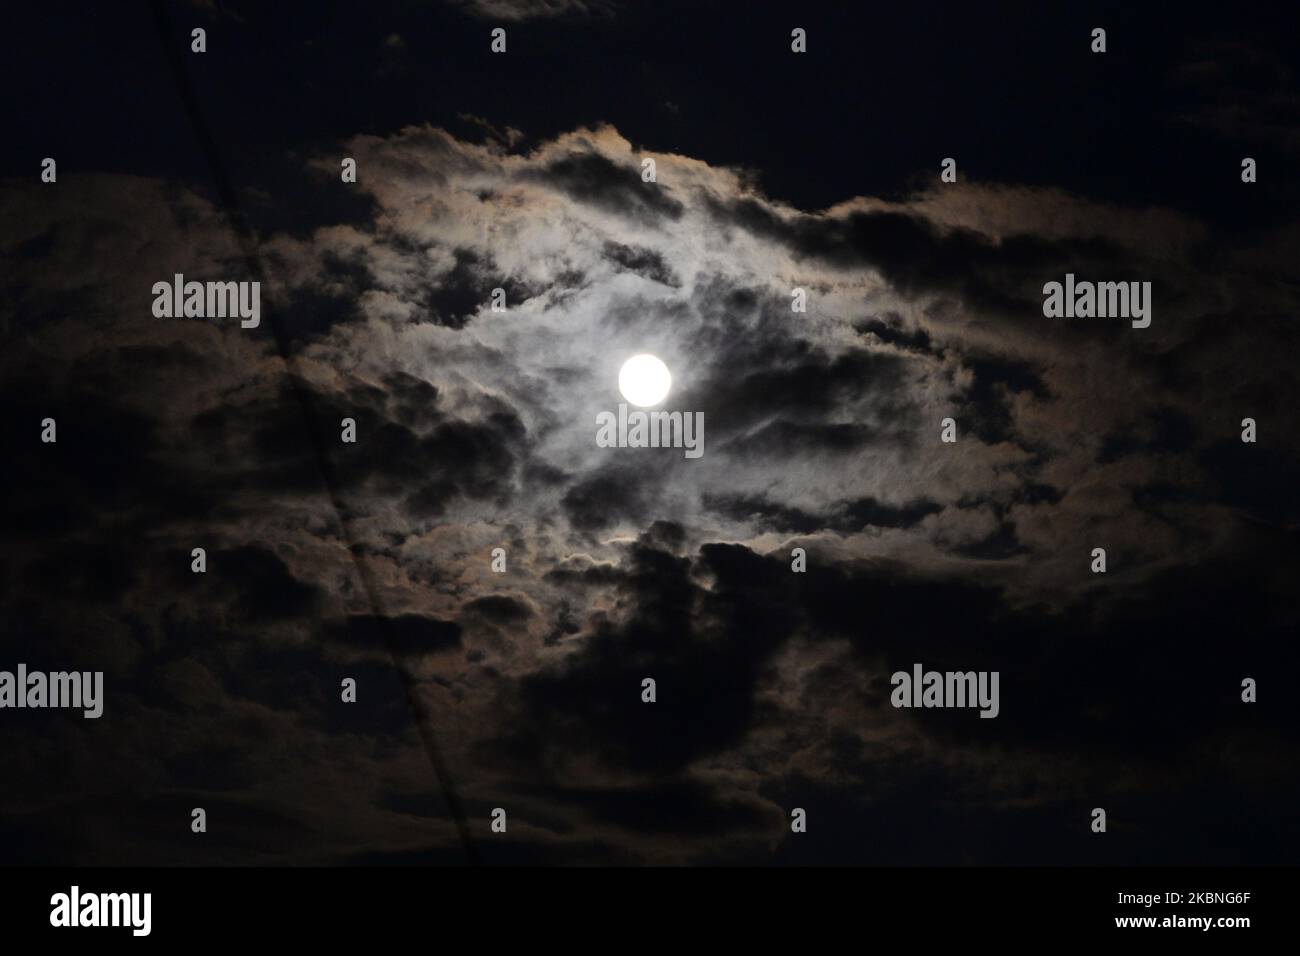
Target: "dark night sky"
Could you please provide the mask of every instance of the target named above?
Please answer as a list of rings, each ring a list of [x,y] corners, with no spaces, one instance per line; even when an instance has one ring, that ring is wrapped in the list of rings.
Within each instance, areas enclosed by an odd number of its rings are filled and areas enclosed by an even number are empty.
[[[512,24],[511,54],[494,58],[484,38],[494,22],[439,3],[374,3],[363,13],[346,5],[220,5],[238,15],[216,16],[178,6],[170,14],[179,33],[201,23],[228,32],[238,42],[213,44],[204,58],[188,61],[199,96],[239,181],[260,182],[285,161],[286,147],[335,142],[362,132],[381,135],[411,123],[453,124],[466,113],[520,129],[533,143],[578,126],[610,121],[634,144],[758,170],[766,194],[815,210],[855,194],[898,195],[931,170],[936,156],[957,155],[980,180],[1058,186],[1089,196],[1169,206],[1232,222],[1257,221],[1292,187],[1264,176],[1245,215],[1238,190],[1211,189],[1215,167],[1239,152],[1219,135],[1175,119],[1183,109],[1220,96],[1293,132],[1296,115],[1281,110],[1278,67],[1294,65],[1300,43],[1296,12],[1288,4],[1184,4],[1175,17],[1125,4],[942,6],[907,5],[868,11],[858,4],[754,4],[705,2],[619,4],[615,15],[533,20]],[[13,110],[3,172],[16,175],[33,149],[69,156],[74,167],[180,176],[201,186],[207,171],[179,105],[147,3],[107,7],[55,3],[37,19],[18,18],[6,37],[5,80]],[[1174,67],[1199,59],[1218,63],[1213,90],[1195,89],[1171,76]],[[790,23],[809,30],[815,57],[785,59]],[[1109,53],[1100,59],[1073,38],[1103,24],[1112,33]],[[1278,143],[1256,142],[1261,161],[1288,162]],[[394,34],[402,38],[400,52],[384,44]]]
[[[55,712],[0,712],[0,862],[435,863],[1270,863],[1296,860],[1295,573],[1300,444],[1295,436],[1300,23],[1294,5],[939,5],[644,3],[610,0],[249,4],[168,2],[161,33],[151,4],[50,4],[9,18],[0,43],[5,98],[0,193],[6,547],[0,557],[0,664],[105,670],[109,700],[99,722]],[[660,353],[675,373],[673,405],[705,413],[704,458],[595,447],[593,417],[619,400],[611,384],[623,357]],[[152,317],[150,286],[169,277],[249,278],[222,179],[256,234],[264,326]],[[912,665],[1001,671],[1002,714],[890,708],[889,673]],[[1066,274],[1154,283],[1154,322],[1044,319],[1040,287]],[[198,113],[188,112],[167,54],[178,48]],[[191,807],[209,809],[204,843],[187,832]],[[640,183],[640,156],[658,157],[659,186]],[[339,157],[358,158],[358,184],[339,183]],[[35,440],[45,415],[59,420],[57,446]],[[509,835],[488,832],[491,808],[509,809]],[[790,313],[793,285],[811,290],[808,315]],[[342,417],[357,419],[359,445],[337,443]],[[509,53],[489,53],[489,29],[507,27]],[[202,543],[212,568],[193,576],[187,554]],[[1105,837],[1087,831],[1093,806],[1111,814]],[[191,27],[208,29],[208,53],[187,52]],[[42,157],[58,158],[58,184],[38,182]],[[1258,704],[1240,702],[1242,676],[1260,680]],[[790,808],[808,809],[809,832],[789,833]],[[957,157],[960,182],[938,183],[944,156]],[[1108,53],[1088,52],[1092,27],[1108,28]],[[809,53],[789,53],[793,26],[808,29]],[[1111,560],[1106,577],[1087,571],[1098,544]],[[1241,157],[1259,161],[1259,183],[1240,182]],[[958,420],[958,445],[937,440],[946,415]],[[1259,420],[1258,444],[1238,440],[1244,416]],[[659,681],[655,705],[639,702],[641,677]],[[508,290],[508,314],[487,309],[492,288]],[[496,546],[510,552],[508,575],[488,569]],[[358,679],[358,703],[338,701],[345,676]],[[793,547],[808,550],[808,573],[790,572]]]

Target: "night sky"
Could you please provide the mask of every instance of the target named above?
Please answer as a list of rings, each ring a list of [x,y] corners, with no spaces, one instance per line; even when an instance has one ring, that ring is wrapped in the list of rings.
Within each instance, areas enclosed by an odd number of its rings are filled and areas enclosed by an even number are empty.
[[[1296,626],[1300,259],[1300,14],[1287,5],[657,3],[616,0],[473,0],[340,4],[194,2],[38,5],[0,30],[4,136],[0,154],[0,384],[3,430],[0,666],[105,672],[105,714],[0,709],[0,863],[133,864],[1290,864],[1300,856]],[[661,356],[674,376],[666,407],[704,414],[705,453],[597,446],[596,415],[619,406],[619,365],[641,351]],[[891,707],[891,673],[926,668],[1000,672],[1000,713]],[[1044,317],[1043,284],[1065,277],[1152,283],[1152,320]],[[262,322],[154,316],[152,285],[185,279],[261,282]],[[507,29],[507,53],[489,51],[492,28]],[[1090,52],[1092,28],[1107,29],[1107,53]],[[957,159],[958,182],[939,181],[944,157]],[[207,30],[207,53],[190,52],[192,28]],[[207,810],[208,832],[191,833],[192,808]],[[57,183],[41,182],[42,158],[57,159]],[[357,159],[357,182],[340,181],[342,158]],[[808,52],[791,52],[792,28],[807,30]],[[207,572],[191,572],[192,548],[206,548]]]

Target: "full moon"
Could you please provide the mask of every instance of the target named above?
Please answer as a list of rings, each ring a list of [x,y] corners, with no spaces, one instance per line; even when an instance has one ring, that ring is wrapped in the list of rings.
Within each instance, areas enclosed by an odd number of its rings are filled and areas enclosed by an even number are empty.
[[[668,368],[660,359],[653,355],[646,353],[630,357],[623,365],[619,374],[619,390],[628,402],[639,407],[647,407],[659,404],[666,398],[672,383],[672,378]]]

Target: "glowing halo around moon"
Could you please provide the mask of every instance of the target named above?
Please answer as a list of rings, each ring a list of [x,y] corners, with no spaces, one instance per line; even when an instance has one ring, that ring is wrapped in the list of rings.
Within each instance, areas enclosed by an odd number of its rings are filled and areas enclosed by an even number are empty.
[[[667,396],[672,384],[672,377],[666,365],[656,356],[646,353],[642,353],[629,358],[620,369],[618,382],[620,392],[629,403],[641,407],[649,407],[660,404]]]

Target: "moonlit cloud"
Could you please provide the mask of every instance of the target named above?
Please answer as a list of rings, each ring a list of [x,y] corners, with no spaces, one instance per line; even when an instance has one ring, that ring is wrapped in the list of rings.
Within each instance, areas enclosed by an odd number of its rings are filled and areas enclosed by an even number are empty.
[[[333,153],[312,161],[322,191],[358,189],[370,212],[301,233],[270,232],[260,242],[269,277],[264,321],[290,332],[291,358],[234,324],[151,318],[148,290],[156,279],[234,277],[241,255],[218,210],[182,185],[100,173],[61,187],[54,201],[23,185],[3,193],[3,255],[23,269],[6,279],[0,320],[26,347],[2,359],[14,432],[57,410],[62,454],[95,464],[59,473],[33,449],[16,459],[7,520],[44,510],[65,515],[57,534],[31,533],[5,578],[17,634],[71,643],[85,626],[115,637],[103,657],[121,730],[101,750],[70,749],[67,770],[106,799],[132,786],[184,801],[195,791],[239,825],[221,859],[297,859],[449,859],[458,852],[352,555],[360,555],[397,637],[394,649],[472,814],[508,801],[525,854],[541,859],[687,862],[766,858],[777,852],[791,799],[832,807],[906,804],[913,789],[934,778],[991,813],[1079,801],[1102,784],[1124,794],[1140,780],[1177,787],[1177,771],[1124,735],[1148,721],[1195,745],[1236,715],[1155,712],[1136,678],[1113,675],[1109,662],[1158,656],[1142,630],[1174,583],[1205,595],[1170,612],[1178,619],[1219,618],[1259,655],[1279,624],[1208,569],[1232,568],[1262,538],[1295,532],[1290,495],[1271,496],[1270,474],[1295,474],[1296,437],[1274,435],[1256,471],[1232,464],[1241,417],[1269,414],[1260,396],[1292,402],[1295,291],[1268,256],[1219,248],[1206,226],[1176,211],[1105,204],[1040,187],[962,185],[891,200],[850,195],[826,210],[802,210],[764,195],[746,172],[656,152],[657,183],[642,182],[639,151],[613,126],[573,130],[524,150],[515,136],[474,143],[425,125],[343,144],[360,169],[356,186],[340,186]],[[662,357],[674,377],[667,408],[704,412],[706,453],[692,462],[673,449],[609,449],[595,443],[597,413],[617,408],[620,365],[642,351]],[[998,722],[895,711],[887,704],[889,671],[920,656],[939,667],[1001,666],[1012,702]],[[1150,277],[1156,288],[1153,326],[1042,318],[1041,284],[1069,271]],[[100,859],[170,859],[146,808],[132,802],[118,846],[94,848]],[[55,724],[16,750],[16,778],[52,786],[39,748],[62,744]],[[338,717],[338,679],[358,677],[360,726]],[[309,435],[321,435],[342,514],[332,506]],[[1104,584],[1079,571],[1100,542],[1113,562]],[[213,569],[196,583],[186,556],[203,541]],[[644,708],[636,693],[643,676],[658,679],[662,704]],[[480,12],[518,20],[535,8],[479,3]],[[50,581],[90,611],[74,626]],[[1110,681],[1109,705],[1089,707],[1088,681]],[[1078,750],[1104,738],[1113,746],[1085,768]],[[357,420],[358,444],[336,442],[341,418]],[[808,549],[809,573],[790,573],[791,548]],[[1283,585],[1288,568],[1237,567]],[[956,418],[959,443],[939,442],[940,421]],[[1168,680],[1202,678],[1183,655]],[[507,549],[509,574],[491,572],[494,547]],[[791,312],[793,288],[808,290],[808,312]]]

